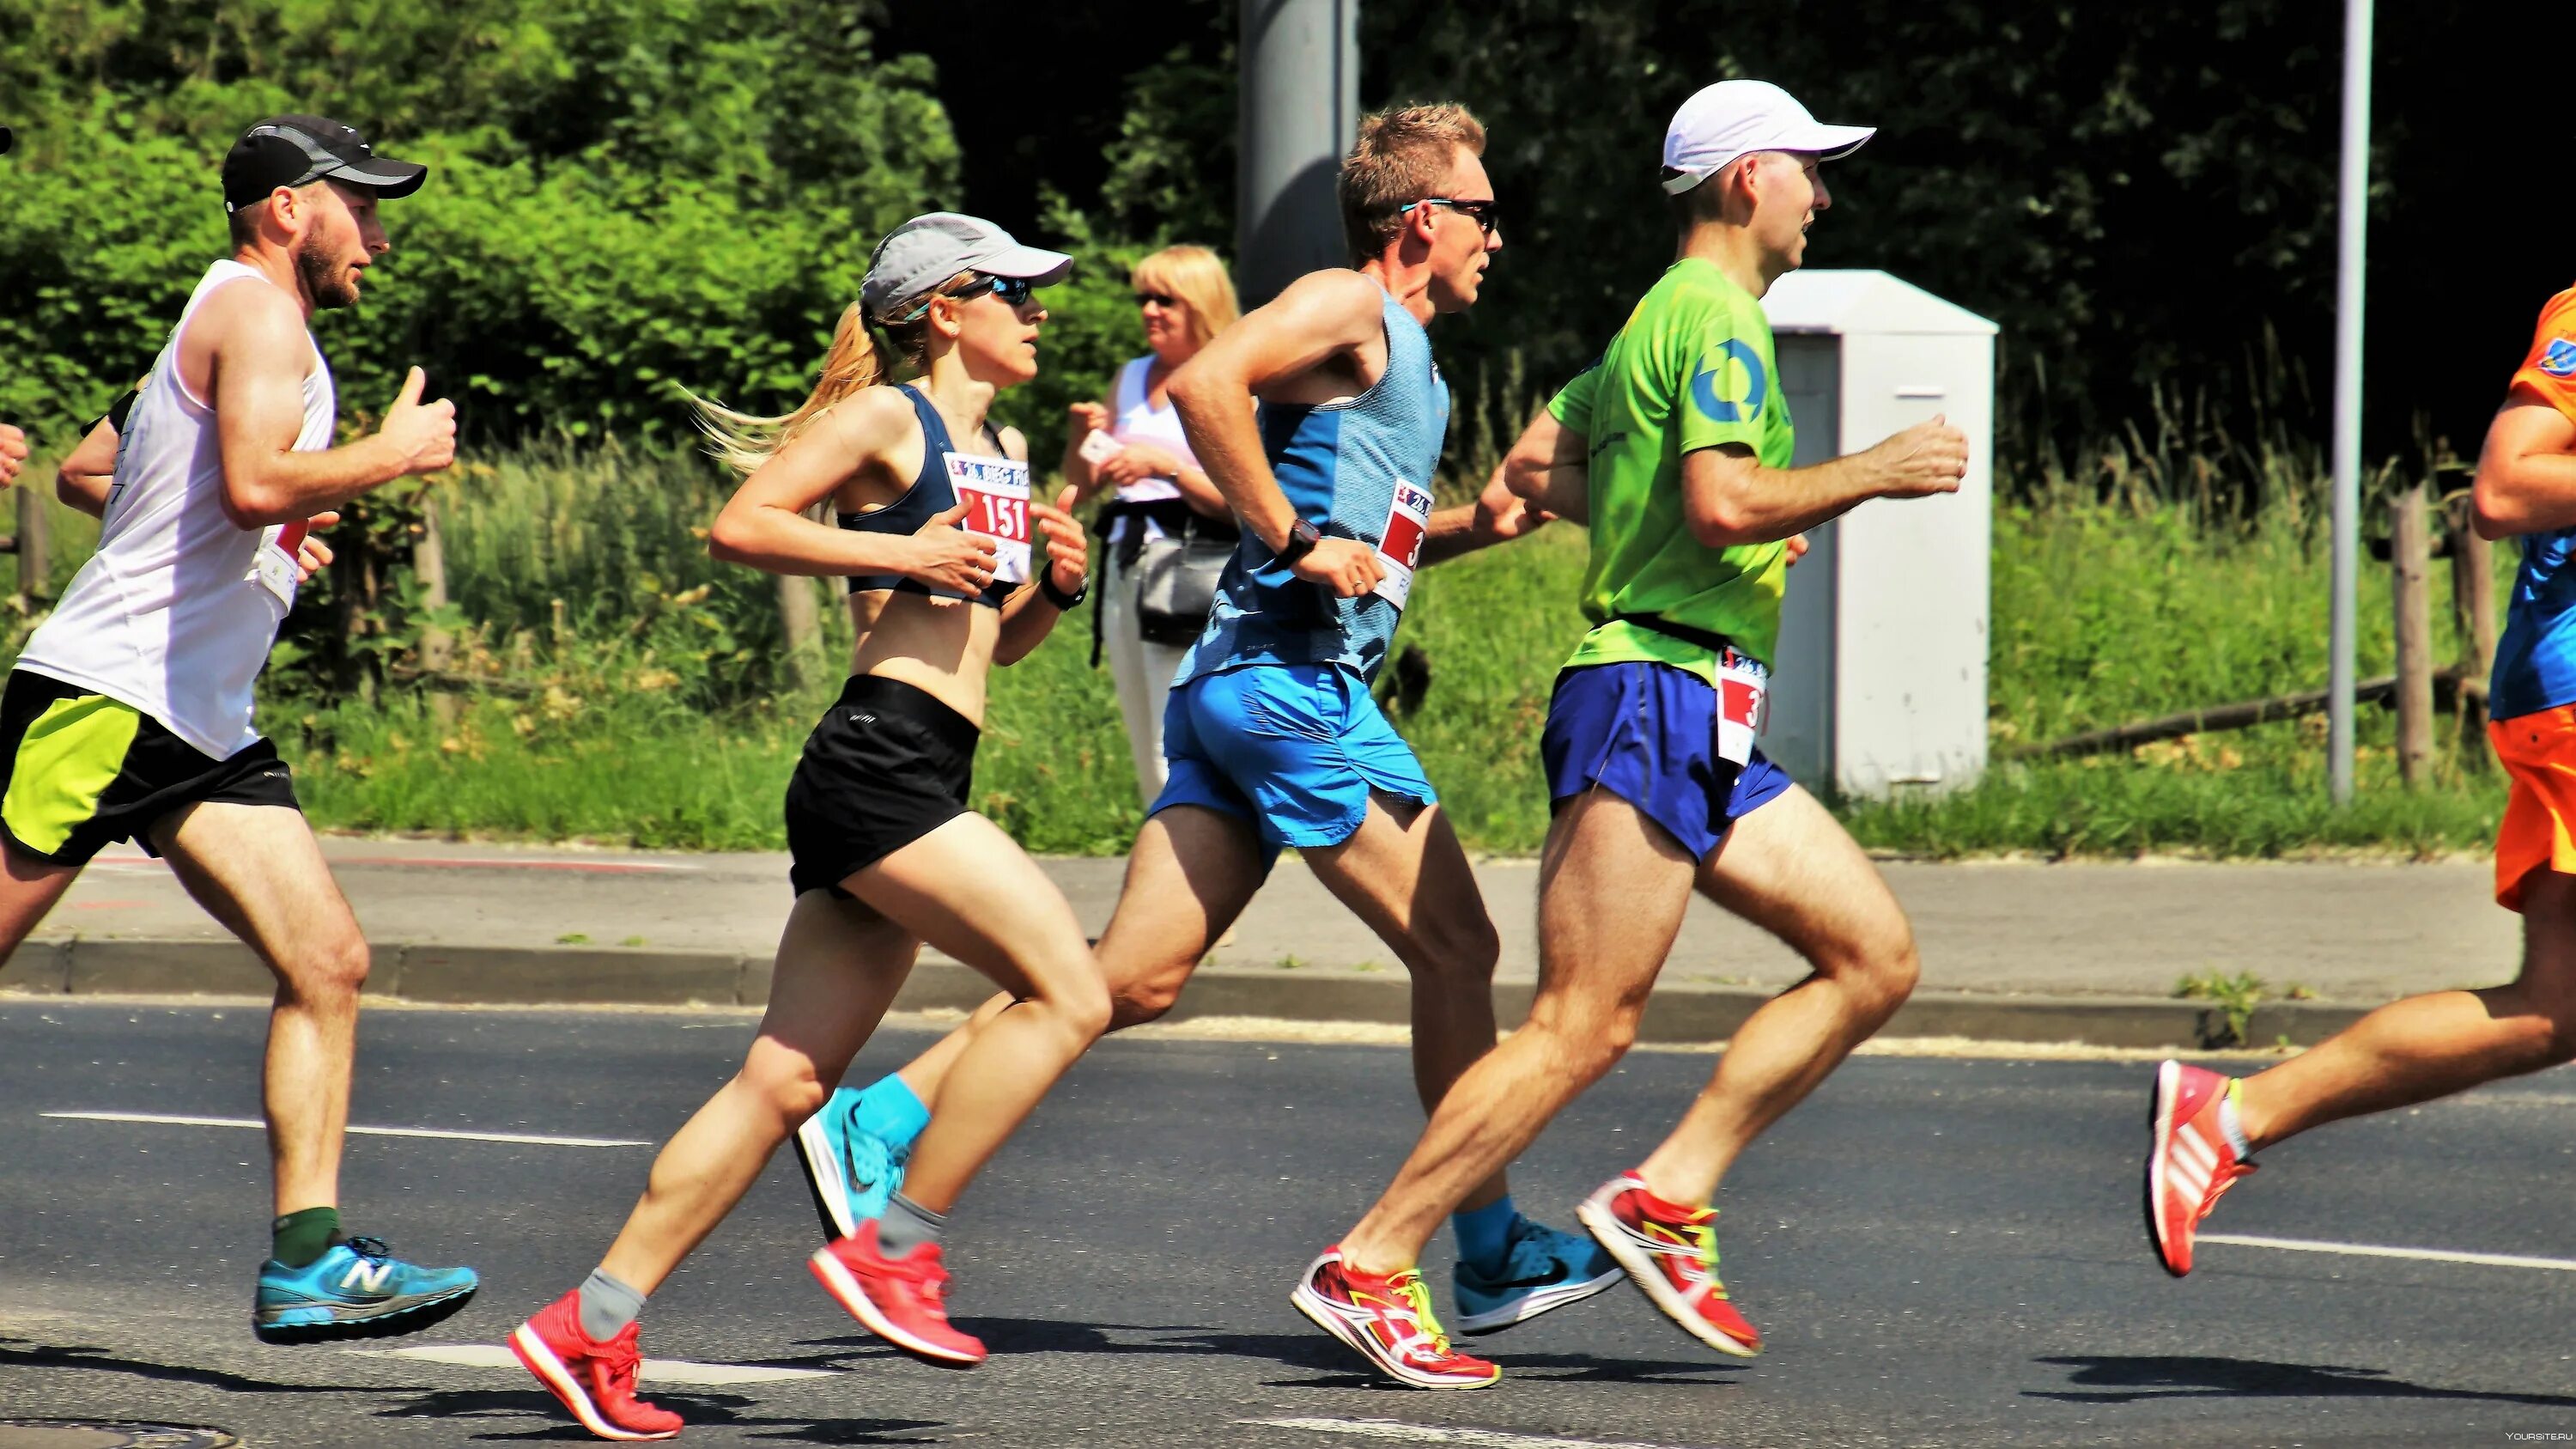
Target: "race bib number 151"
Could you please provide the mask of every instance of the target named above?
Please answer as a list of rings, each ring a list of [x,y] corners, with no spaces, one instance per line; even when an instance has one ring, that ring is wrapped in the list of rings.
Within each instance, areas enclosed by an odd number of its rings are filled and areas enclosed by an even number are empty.
[[[1030,471],[1027,464],[1005,458],[949,453],[944,455],[948,478],[956,498],[968,506],[959,527],[994,539],[997,547],[996,583],[1022,584],[1031,577]]]

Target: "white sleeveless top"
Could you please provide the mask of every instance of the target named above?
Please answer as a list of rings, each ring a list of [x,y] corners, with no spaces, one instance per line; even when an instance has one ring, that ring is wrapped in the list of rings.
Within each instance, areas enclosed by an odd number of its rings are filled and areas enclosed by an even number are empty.
[[[248,266],[227,259],[212,264],[149,374],[122,433],[98,548],[21,654],[16,666],[118,700],[155,719],[188,744],[213,758],[227,758],[259,739],[253,724],[253,686],[296,593],[293,545],[302,536],[302,524],[244,531],[225,515],[219,439],[211,404],[190,394],[179,375],[180,340],[193,313],[218,287],[247,278],[272,285]],[[335,392],[327,364],[316,346],[313,368],[302,381],[303,424],[294,450],[315,452],[330,447],[336,418]]]
[[[1130,361],[1120,371],[1112,395],[1112,437],[1123,444],[1144,442],[1174,453],[1192,468],[1197,466],[1176,410],[1167,403],[1159,409],[1149,405],[1148,376],[1156,357],[1150,354]],[[1117,502],[1134,503],[1180,498],[1182,494],[1176,483],[1168,478],[1144,478],[1118,489]],[[1118,542],[1130,522],[1122,518],[1115,526],[1110,542]],[[1161,530],[1150,521],[1144,521],[1146,539],[1161,537]]]

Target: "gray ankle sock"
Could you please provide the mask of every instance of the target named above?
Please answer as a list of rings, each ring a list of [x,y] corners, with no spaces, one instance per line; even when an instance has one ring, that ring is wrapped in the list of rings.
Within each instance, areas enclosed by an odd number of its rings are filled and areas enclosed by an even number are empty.
[[[639,1316],[648,1296],[600,1269],[595,1269],[579,1288],[578,1312],[583,1332],[594,1341],[604,1342],[615,1337]]]
[[[880,1249],[887,1258],[905,1258],[922,1245],[938,1245],[946,1220],[945,1215],[927,1210],[898,1191],[890,1196],[887,1210],[878,1221]]]

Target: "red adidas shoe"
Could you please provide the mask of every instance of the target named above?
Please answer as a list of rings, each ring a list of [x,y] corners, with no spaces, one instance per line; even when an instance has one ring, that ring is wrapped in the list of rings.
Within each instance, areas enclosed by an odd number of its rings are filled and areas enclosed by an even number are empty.
[[[918,1357],[943,1366],[972,1367],[988,1357],[982,1342],[951,1327],[943,1302],[948,1277],[938,1244],[926,1244],[901,1259],[886,1258],[880,1251],[877,1220],[863,1220],[857,1234],[835,1240],[809,1258],[809,1266],[827,1292],[870,1331]]]
[[[2144,1207],[2149,1233],[2165,1269],[2178,1278],[2191,1272],[2196,1228],[2234,1181],[2256,1170],[2253,1163],[2239,1158],[2220,1125],[2220,1107],[2239,1084],[2224,1075],[2169,1059],[2159,1066],[2151,1117],[2152,1144],[2147,1166]]]
[[[605,1343],[590,1339],[581,1327],[577,1290],[563,1295],[516,1329],[509,1340],[514,1354],[586,1429],[602,1439],[617,1441],[654,1441],[675,1438],[685,1424],[680,1416],[634,1397],[640,1356],[637,1324],[631,1323]]]
[[[1759,1332],[1734,1307],[1717,1273],[1718,1253],[1714,1234],[1715,1208],[1686,1208],[1659,1199],[1633,1171],[1605,1185],[1576,1208],[1577,1217],[1655,1305],[1694,1338],[1723,1353],[1741,1357],[1757,1356],[1762,1346]]]
[[[1292,1293],[1292,1304],[1319,1327],[1366,1357],[1377,1370],[1409,1386],[1430,1389],[1484,1388],[1498,1381],[1501,1372],[1495,1364],[1452,1350],[1432,1310],[1429,1291],[1417,1270],[1407,1269],[1381,1277],[1346,1267],[1337,1244],[1314,1261]]]

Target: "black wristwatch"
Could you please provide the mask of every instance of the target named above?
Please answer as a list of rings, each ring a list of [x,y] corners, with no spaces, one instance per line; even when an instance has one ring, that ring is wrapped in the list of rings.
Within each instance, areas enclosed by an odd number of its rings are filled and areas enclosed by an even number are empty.
[[[1060,611],[1069,611],[1080,606],[1087,597],[1089,582],[1088,574],[1084,577],[1080,587],[1069,593],[1060,590],[1055,582],[1051,565],[1041,570],[1038,579],[1038,585],[1042,595],[1051,605]]]
[[[1292,567],[1314,549],[1321,540],[1321,535],[1313,524],[1300,517],[1292,524],[1287,541],[1276,553],[1277,560],[1284,567]]]

